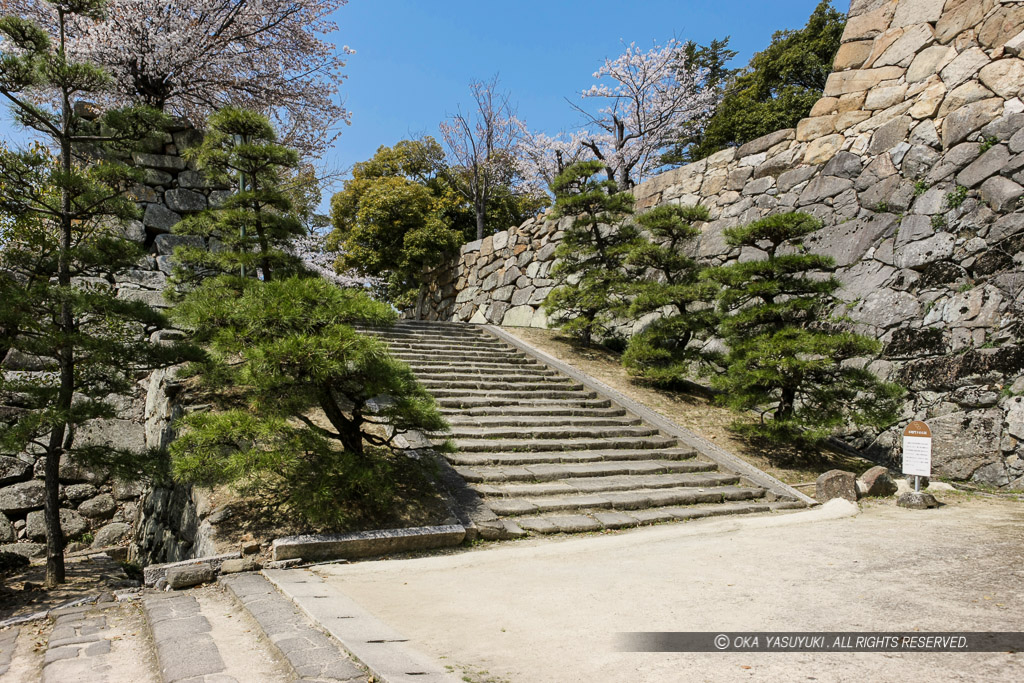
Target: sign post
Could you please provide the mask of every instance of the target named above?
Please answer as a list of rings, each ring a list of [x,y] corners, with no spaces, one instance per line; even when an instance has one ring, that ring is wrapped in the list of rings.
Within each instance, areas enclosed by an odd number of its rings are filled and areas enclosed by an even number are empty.
[[[931,477],[932,443],[932,433],[927,424],[921,421],[913,421],[905,429],[903,433],[903,463],[902,467],[903,473],[915,476],[915,493],[920,491],[920,476]]]

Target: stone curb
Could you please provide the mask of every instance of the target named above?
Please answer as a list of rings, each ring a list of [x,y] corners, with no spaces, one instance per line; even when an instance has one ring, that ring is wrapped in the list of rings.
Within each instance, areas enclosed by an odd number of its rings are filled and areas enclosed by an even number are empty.
[[[341,681],[366,683],[369,677],[352,660],[341,645],[318,629],[293,601],[283,595],[266,577],[259,574],[236,574],[219,578],[218,583],[224,586],[240,607],[249,613],[260,627],[263,636],[270,646],[292,669],[297,679],[330,682]]]
[[[165,578],[168,570],[200,564],[207,564],[214,568],[215,573],[220,571],[219,570],[224,561],[232,559],[237,559],[241,557],[241,553],[236,552],[206,557],[195,558],[169,563],[149,565],[143,568],[144,578],[144,585],[148,587],[154,586],[161,578]]]
[[[444,670],[440,665],[408,646],[406,638],[370,614],[347,596],[324,582],[320,576],[309,570],[266,570],[262,573],[285,597],[341,643],[345,650],[370,670],[376,682],[385,683],[458,683],[460,679]]]
[[[276,539],[272,544],[273,561],[277,561],[300,558],[305,561],[377,556],[393,553],[455,546],[461,544],[466,536],[466,528],[459,524],[439,526],[367,531],[342,534],[315,534],[292,536]]]
[[[576,380],[605,398],[667,434],[676,438],[686,445],[693,448],[716,463],[725,470],[730,471],[745,477],[755,484],[762,487],[783,498],[794,499],[808,505],[817,505],[817,501],[766,473],[713,443],[676,424],[647,407],[629,398],[598,380],[555,358],[493,325],[482,325],[484,330],[537,360]]]

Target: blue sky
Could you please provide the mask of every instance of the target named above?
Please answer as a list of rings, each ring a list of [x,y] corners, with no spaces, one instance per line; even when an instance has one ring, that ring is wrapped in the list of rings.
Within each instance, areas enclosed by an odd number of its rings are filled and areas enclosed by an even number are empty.
[[[326,159],[332,167],[345,167],[372,156],[377,147],[424,133],[437,135],[437,124],[449,113],[471,102],[467,83],[474,79],[486,79],[496,73],[531,129],[553,133],[578,127],[579,119],[563,99],[593,84],[592,74],[607,57],[615,57],[623,51],[622,41],[648,47],[674,37],[703,44],[730,34],[732,48],[740,52],[732,66],[744,66],[753,53],[767,46],[774,30],[802,27],[819,0],[641,0],[631,3],[620,0],[521,0],[517,2],[400,0],[352,0],[335,14],[339,29],[336,41],[358,50],[346,67],[348,78],[343,87],[353,118]],[[848,11],[846,0],[834,0],[835,7]]]
[[[507,3],[484,0],[352,0],[335,14],[339,29],[333,40],[357,50],[347,64],[343,95],[354,119],[322,161],[327,169],[342,170],[373,155],[377,147],[422,134],[437,135],[437,125],[446,115],[470,104],[468,82],[497,74],[531,129],[550,133],[577,128],[580,121],[564,99],[592,85],[592,74],[606,58],[616,57],[631,40],[645,48],[673,37],[705,43],[730,34],[732,48],[740,52],[732,66],[744,66],[753,53],[766,47],[774,30],[802,27],[819,0],[639,0],[633,4],[620,0],[521,0]],[[0,121],[0,138],[21,142],[25,134]],[[849,10],[845,0],[833,0],[838,9]]]

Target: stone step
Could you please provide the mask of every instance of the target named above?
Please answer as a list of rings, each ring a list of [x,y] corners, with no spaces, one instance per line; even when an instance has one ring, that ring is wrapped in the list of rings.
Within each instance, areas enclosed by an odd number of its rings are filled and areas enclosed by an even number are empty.
[[[656,460],[689,460],[697,455],[695,450],[688,448],[620,448],[602,447],[603,441],[598,447],[585,450],[554,450],[490,452],[458,452],[445,455],[453,465],[475,467],[483,465],[506,466],[512,465],[575,464],[601,462],[620,462]]]
[[[793,503],[742,503],[723,503],[682,507],[671,506],[651,508],[643,510],[613,511],[599,511],[582,514],[553,514],[514,518],[516,525],[523,530],[539,534],[594,532],[606,530],[622,529],[668,522],[687,521],[705,518],[729,515],[767,513],[795,508]]]
[[[508,352],[508,347],[500,342],[494,343],[483,340],[477,341],[463,341],[429,342],[425,341],[403,342],[387,339],[387,345],[393,351],[405,351],[434,353],[438,351],[451,351],[469,353],[475,353],[479,351],[488,352]]]
[[[645,436],[641,437],[578,438],[566,439],[474,439],[466,438],[454,440],[455,446],[463,453],[485,452],[498,453],[523,451],[524,452],[585,451],[616,449],[662,449],[674,447],[677,443],[676,438],[661,436]]]
[[[662,474],[640,474],[582,477],[549,480],[542,482],[520,483],[494,483],[478,484],[473,487],[478,493],[489,498],[520,498],[544,496],[561,496],[582,494],[691,487],[700,489],[738,484],[741,478],[737,475],[720,473],[664,473]]]
[[[623,416],[574,416],[524,415],[503,415],[473,416],[457,413],[447,418],[450,425],[454,427],[480,427],[484,428],[503,427],[535,427],[550,426],[573,427],[598,427],[615,426],[624,427],[641,425],[642,421],[638,418],[631,418]]]
[[[475,368],[422,369],[415,369],[416,377],[421,381],[436,380],[444,380],[456,377],[463,379],[476,379],[480,378],[495,379],[511,376],[524,378],[528,377],[536,381],[540,378],[552,377],[558,377],[556,371],[537,368],[518,366],[509,366],[507,367]]]
[[[391,328],[375,328],[357,325],[356,329],[362,333],[389,338],[438,339],[456,339],[467,338],[496,340],[494,336],[477,329],[457,330],[413,329],[406,326],[397,325]]]
[[[567,399],[576,401],[580,400],[597,398],[596,393],[591,391],[577,390],[529,389],[505,390],[469,389],[454,389],[436,388],[429,391],[435,398],[484,399],[490,400],[503,399],[511,399],[517,402],[528,401],[532,402],[541,399]]]
[[[461,443],[465,440],[507,440],[511,439],[566,440],[583,438],[598,439],[653,437],[659,433],[656,428],[643,426],[575,426],[553,425],[493,427],[458,425],[452,425],[451,432],[447,436]]]
[[[438,407],[450,409],[478,409],[486,407],[511,407],[522,406],[524,402],[520,396],[490,396],[485,394],[469,396],[458,395],[447,397],[439,397],[434,393]],[[601,409],[611,408],[611,401],[607,399],[595,398],[585,398],[559,399],[530,397],[528,405],[540,409],[548,407],[564,408],[564,407],[588,409],[594,408]]]
[[[764,489],[753,487],[727,486],[701,488],[683,487],[651,490],[647,489],[562,496],[558,495],[512,498],[489,498],[487,504],[498,516],[521,516],[563,511],[623,510],[636,510],[649,508],[744,501],[764,497]]]
[[[441,361],[447,363],[469,364],[480,363],[532,363],[527,359],[523,359],[503,351],[469,351],[447,350],[410,350],[398,349],[389,351],[391,356],[408,363],[419,363],[433,361]]]
[[[530,377],[520,378],[506,376],[500,379],[457,378],[437,380],[420,380],[421,384],[431,392],[437,389],[469,389],[486,390],[491,392],[500,391],[545,391],[549,390],[568,391],[580,391],[584,389],[584,385],[572,382],[570,379],[561,377],[539,378]]]
[[[635,460],[570,463],[545,463],[529,465],[492,465],[458,466],[454,469],[469,483],[521,482],[542,482],[567,479],[624,475],[645,475],[669,473],[687,473],[710,472],[717,470],[717,465],[713,462],[694,460]]]
[[[261,574],[245,573],[220,576],[218,581],[234,598],[237,603],[256,623],[256,627],[282,659],[286,661],[294,673],[290,680],[312,680],[330,682],[368,683],[372,678],[362,665],[349,656],[340,642],[325,633],[287,597],[283,595]]]
[[[442,371],[481,370],[499,370],[508,368],[513,369],[527,368],[534,369],[547,369],[545,366],[532,359],[511,355],[504,359],[495,361],[466,361],[457,363],[441,358],[414,358],[407,362],[413,369],[417,369]]]
[[[626,416],[626,411],[621,408],[582,407],[564,404],[560,402],[552,402],[548,404],[530,405],[484,406],[463,409],[455,408],[446,408],[441,410],[449,419],[462,418],[469,419],[473,418],[480,419],[491,417],[496,419],[502,417],[526,417],[530,416],[545,417],[613,417]]]

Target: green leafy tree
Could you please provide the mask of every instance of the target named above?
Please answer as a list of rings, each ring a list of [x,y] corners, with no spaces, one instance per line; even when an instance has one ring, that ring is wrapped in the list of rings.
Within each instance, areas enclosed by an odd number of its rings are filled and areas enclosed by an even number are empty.
[[[175,476],[184,481],[235,485],[244,493],[254,493],[294,512],[310,525],[332,527],[344,522],[345,503],[378,509],[392,502],[387,495],[388,473],[397,452],[396,438],[412,429],[433,434],[447,428],[430,395],[418,384],[408,366],[392,358],[380,340],[355,332],[352,323],[389,324],[397,317],[391,308],[359,292],[341,289],[319,278],[295,276],[270,282],[224,275],[204,282],[202,296],[191,295],[174,310],[176,320],[195,331],[196,340],[209,346],[211,358],[200,377],[218,410],[188,415],[182,422],[183,433],[171,446]]]
[[[716,102],[720,102],[725,95],[726,86],[739,73],[739,69],[730,69],[726,65],[738,55],[736,51],[729,49],[730,36],[723,39],[713,39],[710,44],[703,46],[689,40],[684,46],[681,67],[691,72],[703,69],[702,87],[717,92]],[[695,151],[700,149],[709,120],[702,118],[688,122],[680,132],[679,141],[663,155],[662,160],[665,164],[689,163],[700,158],[693,155]]]
[[[695,224],[709,220],[708,209],[700,206],[661,205],[636,217],[637,226],[647,235],[633,244],[626,263],[646,274],[631,287],[630,317],[639,318],[656,312],[662,314],[642,331],[630,338],[622,361],[630,372],[662,386],[679,386],[692,377],[697,366],[715,359],[691,342],[707,337],[715,328],[717,317],[713,303],[717,288],[711,281],[698,278],[702,267],[686,253],[686,246],[701,232]]]
[[[5,40],[0,57],[0,93],[11,102],[17,122],[36,131],[44,142],[22,150],[0,149],[0,228],[3,232],[0,266],[0,347],[37,359],[43,371],[2,375],[0,386],[5,418],[0,426],[0,445],[5,451],[38,453],[44,461],[47,585],[63,583],[65,539],[59,521],[59,469],[62,462],[137,474],[147,463],[139,455],[88,442],[76,434],[92,421],[116,415],[109,397],[131,393],[140,371],[179,361],[182,348],[148,343],[149,334],[164,325],[164,317],[141,302],[118,298],[111,283],[116,273],[135,266],[142,254],[140,248],[125,239],[121,221],[137,217],[138,209],[126,191],[142,174],[118,161],[132,145],[164,124],[164,115],[142,108],[109,111],[94,121],[76,115],[75,99],[99,95],[110,82],[106,74],[90,64],[73,61],[64,50],[71,31],[103,16],[103,3],[98,0],[53,0],[56,26],[46,28],[17,17],[0,18],[0,32]]]
[[[770,216],[750,224],[726,230],[726,241],[733,246],[765,250],[765,259],[738,262],[705,271],[707,278],[722,285],[718,300],[723,317],[718,332],[729,348],[723,362],[724,370],[713,382],[727,405],[739,411],[758,410],[762,417],[758,423],[737,425],[741,432],[776,443],[818,443],[849,423],[882,429],[895,421],[901,388],[881,381],[863,367],[845,361],[877,354],[881,347],[878,341],[842,329],[829,317],[840,282],[830,274],[836,267],[831,257],[803,252],[800,238],[820,228],[822,223],[808,214],[790,213]]]
[[[307,234],[304,223],[292,200],[293,193],[283,187],[285,180],[293,177],[299,165],[299,156],[295,151],[277,143],[276,134],[266,117],[255,112],[228,106],[210,117],[203,143],[185,152],[210,181],[236,190],[219,205],[179,222],[172,228],[175,234],[200,236],[217,240],[214,248],[182,246],[175,249],[175,258],[180,266],[176,273],[177,280],[194,282],[214,272],[235,273],[272,280],[280,273],[293,273],[301,269],[300,260],[288,247],[294,239]]]
[[[427,137],[420,140],[403,141],[391,148],[381,146],[371,160],[354,165],[351,179],[345,182],[343,189],[331,198],[331,215],[333,230],[328,239],[329,247],[340,252],[336,265],[338,272],[354,271],[361,275],[379,279],[381,297],[399,307],[407,307],[413,303],[425,271],[442,264],[462,242],[462,235],[450,227],[450,216],[459,202],[440,176],[440,168],[444,158],[443,150],[433,138]]]
[[[698,160],[727,147],[735,146],[779,130],[795,126],[799,120],[807,116],[821,95],[840,44],[846,21],[845,15],[832,7],[830,0],[823,0],[816,6],[804,29],[777,31],[767,49],[754,55],[748,66],[726,86],[724,97],[696,143],[685,153],[685,160]]]
[[[627,192],[619,192],[613,180],[598,180],[595,176],[605,170],[601,162],[592,161],[573,164],[555,178],[552,188],[555,195],[553,218],[571,217],[572,221],[555,251],[556,262],[551,274],[560,284],[547,295],[544,305],[552,323],[585,344],[609,335],[616,317],[626,312],[630,275],[625,268],[628,255],[638,237],[637,228],[623,221],[632,214],[634,198]]]

